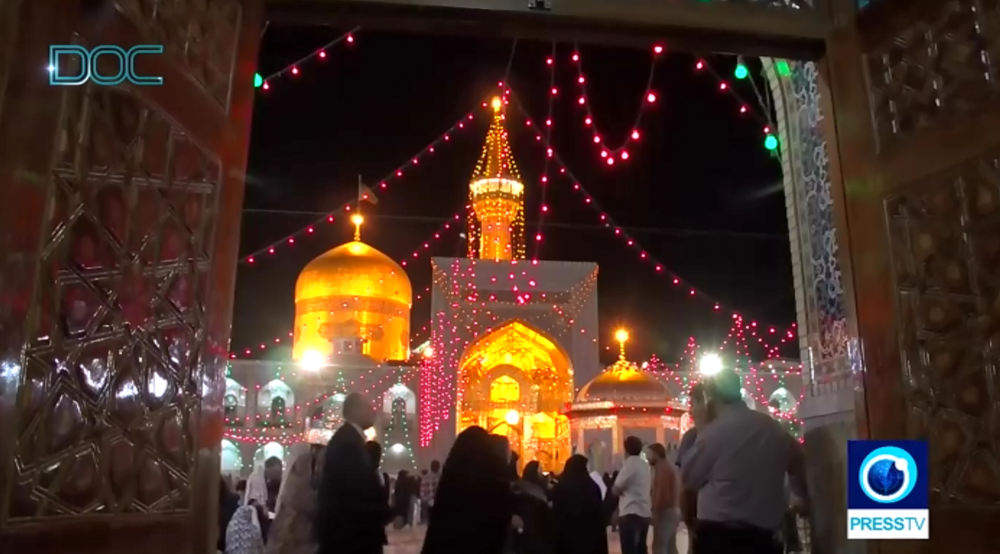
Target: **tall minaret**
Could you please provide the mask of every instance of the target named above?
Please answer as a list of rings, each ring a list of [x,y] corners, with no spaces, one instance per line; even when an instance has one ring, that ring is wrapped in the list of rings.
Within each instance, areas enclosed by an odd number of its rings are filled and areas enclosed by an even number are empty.
[[[516,166],[508,141],[504,122],[503,101],[495,97],[492,101],[494,116],[486,137],[486,142],[470,182],[470,200],[473,210],[469,220],[469,257],[499,261],[499,260],[525,259],[524,221],[524,186]]]

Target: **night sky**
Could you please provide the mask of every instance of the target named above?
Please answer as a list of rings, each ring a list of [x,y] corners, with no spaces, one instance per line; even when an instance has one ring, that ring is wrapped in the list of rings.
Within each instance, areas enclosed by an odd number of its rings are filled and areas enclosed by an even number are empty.
[[[279,78],[268,92],[259,90],[254,112],[240,255],[268,246],[356,196],[358,173],[373,187],[467,112],[475,111],[476,121],[382,192],[376,206],[366,205],[364,240],[397,260],[406,258],[467,202],[469,178],[481,149],[490,113],[480,103],[495,91],[508,63],[513,41],[394,33],[360,30],[353,44],[333,47],[325,59],[302,63],[299,75]],[[714,78],[694,70],[696,56],[667,49],[658,63],[653,87],[660,97],[641,125],[642,139],[629,149],[630,159],[611,168],[599,157],[579,106],[572,44],[557,45],[553,140],[556,152],[609,215],[634,235],[646,250],[693,285],[749,318],[785,329],[796,316],[780,163],[762,145],[761,124],[739,113],[736,99],[718,91]],[[598,262],[602,346],[611,343],[612,330],[621,324],[631,329],[630,356],[642,360],[652,352],[669,361],[678,358],[691,334],[706,346],[720,340],[731,325],[727,312],[713,312],[711,300],[689,298],[688,287],[676,287],[598,222],[598,214],[554,169],[549,183],[541,259]],[[352,228],[344,216],[334,224],[319,225],[315,234],[239,270],[233,329],[234,352],[288,335],[292,325],[294,282],[299,271],[314,256],[351,239]],[[612,146],[628,137],[644,92],[653,51],[580,45],[590,100],[602,132]],[[546,119],[551,42],[518,41],[508,82],[535,120]],[[263,39],[258,72],[267,76],[347,31],[321,27],[299,28],[269,26]],[[516,159],[527,186],[528,237],[534,238],[540,216],[540,182],[545,153],[517,110],[511,109],[508,127]],[[433,256],[465,255],[465,244],[455,228],[432,245]],[[430,284],[430,262],[426,256],[407,267],[416,295]],[[429,317],[429,300],[414,302],[411,326],[420,341]],[[726,77],[732,75],[735,57],[707,57],[709,65]],[[738,81],[734,88],[749,101],[755,98],[748,81]],[[795,344],[782,352],[796,357]],[[751,62],[751,75],[759,76],[759,67]]]

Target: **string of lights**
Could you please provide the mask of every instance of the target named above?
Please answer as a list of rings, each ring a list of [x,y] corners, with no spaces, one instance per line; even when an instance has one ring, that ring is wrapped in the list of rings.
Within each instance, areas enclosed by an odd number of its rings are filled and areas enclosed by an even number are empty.
[[[461,211],[456,213],[451,216],[449,221],[445,222],[426,239],[422,242],[421,247],[416,249],[407,257],[401,260],[400,264],[405,267],[408,263],[420,258],[421,254],[428,255],[433,243],[440,240],[445,233],[458,225],[454,222],[461,222],[462,218],[462,214],[471,210],[471,206],[465,206]]]
[[[554,61],[557,53],[557,43],[553,41],[550,56],[547,60],[547,65],[549,69],[549,87],[550,93],[548,97],[546,120],[546,143],[551,144],[552,140],[552,129],[554,104],[558,91],[555,85],[556,74]],[[543,161],[543,166],[541,184],[541,199],[539,209],[539,223],[533,257],[534,261],[540,258],[542,245],[540,239],[544,225],[544,217],[548,211],[546,203],[548,175],[550,167],[551,156],[547,154]]]
[[[420,416],[420,444],[426,446],[449,415],[451,401],[461,402],[463,393],[462,382],[453,374],[472,344],[488,344],[491,333],[508,324],[512,308],[530,306],[549,309],[520,311],[518,321],[552,337],[568,337],[572,333],[583,334],[586,340],[597,341],[596,329],[574,328],[574,322],[596,292],[597,271],[581,274],[578,283],[568,287],[564,281],[549,281],[552,274],[538,269],[538,261],[512,261],[509,265],[482,264],[477,260],[454,260],[449,267],[434,266],[434,288],[443,295],[446,309],[434,308],[431,343],[434,355],[421,363],[421,394],[422,408]],[[527,349],[530,337],[525,337],[524,344]],[[562,291],[549,293],[540,291]]]
[[[619,159],[623,161],[628,160],[630,155],[626,148],[629,144],[640,140],[641,136],[640,127],[644,116],[649,108],[656,104],[658,96],[653,87],[657,63],[661,58],[665,48],[661,45],[655,45],[652,49],[652,58],[646,84],[642,94],[642,98],[629,134],[617,147],[610,146],[605,135],[601,131],[592,107],[590,97],[587,91],[588,80],[583,69],[583,61],[579,46],[575,43],[573,53],[570,58],[576,69],[579,94],[577,102],[585,111],[584,124],[592,130],[592,142],[598,149],[603,159],[610,160]],[[547,63],[552,66],[552,58],[548,58]],[[614,161],[607,161],[607,165],[613,165]]]
[[[801,440],[802,421],[797,418],[797,410],[805,394],[806,388],[804,382],[799,383],[797,397],[789,388],[796,388],[785,379],[798,378],[801,382],[802,363],[790,363],[771,359],[756,363],[751,360],[745,334],[747,329],[742,317],[734,314],[727,337],[717,349],[723,357],[729,349],[733,351],[733,367],[742,378],[746,402],[753,408],[765,407],[771,415],[785,424],[789,431]],[[705,352],[694,337],[690,337],[681,362],[674,364],[663,363],[655,354],[640,367],[654,374],[662,381],[675,384],[684,395],[683,402],[689,402],[690,389],[704,378],[699,365]]]
[[[689,297],[706,299],[715,311],[723,311],[721,302],[697,288],[674,271],[668,268],[647,250],[641,246],[635,238],[616,223],[600,206],[595,197],[584,188],[580,181],[569,169],[563,160],[556,152],[552,144],[544,141],[542,130],[534,123],[523,104],[514,97],[513,102],[526,118],[527,126],[534,131],[536,139],[546,150],[546,155],[550,156],[558,169],[558,173],[571,181],[573,189],[583,196],[583,202],[595,210],[601,223],[622,239],[628,249],[636,252],[639,259],[651,265],[655,273],[667,276],[673,286],[687,288]],[[767,326],[767,334],[776,335],[779,343],[784,344],[795,339],[797,335],[794,331],[798,325],[793,322],[788,329],[779,335],[777,326]],[[767,344],[762,335],[755,332],[754,336],[769,352],[769,356],[777,355],[778,347]],[[539,233],[536,237],[536,241],[541,241],[544,237]],[[739,311],[731,310],[732,313],[739,315]],[[757,323],[753,321],[753,327],[757,328]]]
[[[263,78],[259,73],[255,74],[254,86],[268,92],[272,87],[272,83],[282,76],[289,75],[296,77],[301,74],[301,68],[305,63],[317,60],[321,61],[327,58],[329,49],[343,42],[351,46],[355,41],[355,36],[361,27],[356,27],[345,33],[299,59],[287,65],[281,69]]]
[[[706,73],[716,81],[716,87],[719,91],[728,94],[738,102],[738,110],[740,114],[747,114],[756,119],[762,126],[764,146],[768,151],[776,151],[779,146],[779,139],[769,111],[767,111],[762,115],[759,111],[751,109],[750,105],[738,91],[714,69],[707,62],[704,58],[698,58],[695,63],[694,68],[696,73]],[[734,69],[734,79],[743,80],[749,78],[749,69],[740,59]],[[778,70],[779,75],[786,76],[790,74],[790,69],[786,61]],[[762,106],[763,111],[767,108]]]
[[[375,188],[379,193],[388,190],[390,184],[397,184],[403,180],[405,170],[419,164],[426,157],[433,156],[441,145],[451,142],[454,135],[469,127],[469,122],[475,119],[474,112],[470,112],[464,115],[445,131],[440,134],[404,163],[397,167],[380,180]],[[300,238],[312,236],[316,233],[316,227],[322,224],[334,224],[337,220],[337,215],[343,212],[350,212],[358,200],[353,199],[337,209],[326,213],[311,223],[279,239],[240,258],[239,262],[246,264],[256,264],[263,257],[273,255],[283,247],[292,247]]]
[[[390,408],[389,422],[385,429],[382,442],[387,445],[388,455],[399,455],[405,453],[409,456],[409,467],[414,471],[418,468],[414,453],[409,425],[410,409],[411,390],[399,380],[386,394],[392,394]],[[416,410],[416,402],[413,402],[413,409]]]

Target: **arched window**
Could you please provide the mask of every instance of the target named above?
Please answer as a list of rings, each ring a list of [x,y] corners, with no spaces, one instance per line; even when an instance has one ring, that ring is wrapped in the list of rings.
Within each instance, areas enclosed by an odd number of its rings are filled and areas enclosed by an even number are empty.
[[[397,397],[392,402],[392,412],[406,414],[406,406],[407,402],[405,398]]]
[[[242,457],[238,446],[232,442],[224,439],[221,443],[221,472],[228,473],[239,474],[242,468]]]
[[[490,402],[504,404],[516,402],[520,399],[520,384],[514,379],[507,375],[503,375],[494,380],[490,385]]]
[[[783,387],[781,387],[773,392],[769,400],[769,407],[780,413],[787,413],[793,411],[796,405],[796,400],[788,390]]]
[[[405,413],[412,416],[416,414],[416,396],[413,391],[401,383],[397,383],[391,387],[384,393],[382,401],[382,408],[385,414],[389,415],[393,414],[396,407],[394,403],[401,399],[405,401]]]
[[[294,394],[289,386],[279,379],[275,379],[262,386],[258,393],[258,408],[257,410],[259,414],[268,414],[267,419],[270,423],[280,420],[285,417],[285,410],[291,407],[295,403]]]
[[[273,422],[277,422],[283,420],[286,405],[283,397],[277,396],[272,399],[270,409],[270,418]]]
[[[234,394],[227,394],[224,398],[224,408],[225,418],[230,419],[235,418],[237,414],[238,400],[237,396]]]
[[[285,448],[282,444],[275,442],[270,442],[258,448],[254,455],[254,468],[261,467],[268,458],[276,457],[285,462],[286,451]]]

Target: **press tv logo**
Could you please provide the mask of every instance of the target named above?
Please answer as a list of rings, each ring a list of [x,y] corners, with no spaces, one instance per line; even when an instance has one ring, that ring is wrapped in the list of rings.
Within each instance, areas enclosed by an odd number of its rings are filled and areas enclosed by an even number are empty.
[[[88,50],[83,45],[68,45],[50,45],[49,50],[49,84],[53,86],[79,86],[91,81],[98,85],[113,86],[128,82],[133,85],[142,86],[157,86],[163,84],[163,77],[138,74],[135,68],[137,56],[164,54],[164,45],[138,45],[127,49],[114,45],[100,45]],[[117,62],[117,70],[112,69],[114,64],[106,64],[103,69],[110,70],[107,74],[101,74],[98,61],[102,58],[115,58]]]
[[[874,441],[854,440],[848,442],[848,539],[929,539],[929,521],[927,468],[928,450],[926,441]]]

